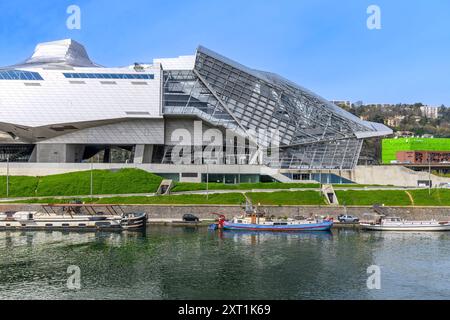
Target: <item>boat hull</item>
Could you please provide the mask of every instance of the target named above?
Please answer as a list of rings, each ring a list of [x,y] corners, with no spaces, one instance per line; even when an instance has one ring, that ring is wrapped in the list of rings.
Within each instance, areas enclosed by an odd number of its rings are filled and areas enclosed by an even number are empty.
[[[259,231],[287,232],[304,231],[327,231],[331,229],[334,223],[330,221],[325,221],[318,223],[297,224],[285,225],[272,225],[250,224],[246,224],[229,222],[225,222],[223,226],[224,230],[236,230]]]
[[[147,225],[148,215],[145,213],[140,213],[142,214],[138,214],[123,218],[122,219],[120,223],[121,227],[125,230],[139,230],[146,229]]]
[[[360,224],[362,228],[366,230],[381,231],[450,231],[450,225],[419,225],[413,226],[409,225],[403,226],[392,226],[376,225],[364,224]]]
[[[145,230],[147,225],[147,214],[142,213],[140,214],[130,215],[126,217],[116,216],[118,217],[92,216],[81,216],[65,217],[59,216],[41,217],[27,220],[7,219],[0,219],[0,231],[15,230],[36,231],[44,230],[67,231],[84,231],[88,232],[103,231],[120,231],[127,230],[134,231]]]
[[[71,219],[63,220],[64,219],[56,220],[52,220],[41,220],[19,221],[0,221],[0,230],[31,230],[29,231],[38,230],[75,230],[79,231],[114,230],[122,230],[122,228],[119,221],[115,220],[107,220],[98,221],[79,219],[75,219],[75,221]]]

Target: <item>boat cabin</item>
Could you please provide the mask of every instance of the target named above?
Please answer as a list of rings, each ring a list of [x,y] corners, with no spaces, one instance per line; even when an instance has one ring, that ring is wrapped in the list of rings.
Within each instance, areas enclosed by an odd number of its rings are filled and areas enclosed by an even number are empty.
[[[11,211],[0,214],[0,219],[7,220],[27,221],[32,221],[36,212],[25,211],[13,212],[15,211]]]
[[[401,222],[402,220],[401,218],[397,217],[387,217],[389,218],[384,218],[383,221],[388,222]]]

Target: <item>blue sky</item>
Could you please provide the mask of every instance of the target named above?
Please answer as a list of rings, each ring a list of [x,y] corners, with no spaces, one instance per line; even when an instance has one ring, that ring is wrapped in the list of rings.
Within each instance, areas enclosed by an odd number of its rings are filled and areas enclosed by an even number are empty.
[[[387,0],[273,0],[126,0],[39,0],[0,0],[0,65],[8,65],[22,61],[31,54],[36,43],[66,38],[72,38],[83,43],[94,61],[105,66],[123,66],[138,61],[151,61],[156,57],[171,57],[194,53],[199,43],[249,67],[275,72],[329,99],[362,100],[366,102],[393,103],[403,102],[407,103],[420,102],[433,105],[450,104],[450,1],[442,0],[419,1]],[[75,4],[81,8],[81,30],[70,30],[66,28],[67,6]],[[373,3],[381,8],[381,30],[369,30],[366,25],[367,7]]]

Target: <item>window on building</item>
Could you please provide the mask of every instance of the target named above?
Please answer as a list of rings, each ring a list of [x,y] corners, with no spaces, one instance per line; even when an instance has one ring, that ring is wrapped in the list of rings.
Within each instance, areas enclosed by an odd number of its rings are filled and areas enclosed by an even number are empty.
[[[181,176],[185,178],[196,178],[198,177],[198,173],[182,173]]]
[[[26,71],[18,70],[2,70],[4,71],[0,71],[0,80],[33,80],[38,81],[43,80],[43,79],[39,73],[35,72]]]
[[[64,76],[69,79],[133,79],[150,80],[154,79],[154,74],[118,74],[98,73],[63,73]]]

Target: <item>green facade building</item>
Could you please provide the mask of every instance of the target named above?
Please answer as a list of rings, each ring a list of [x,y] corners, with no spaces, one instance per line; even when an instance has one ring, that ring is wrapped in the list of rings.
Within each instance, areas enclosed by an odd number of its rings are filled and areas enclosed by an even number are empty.
[[[450,151],[450,138],[399,138],[395,139],[382,139],[382,160],[383,164],[389,164],[396,159],[396,153],[400,151]]]

